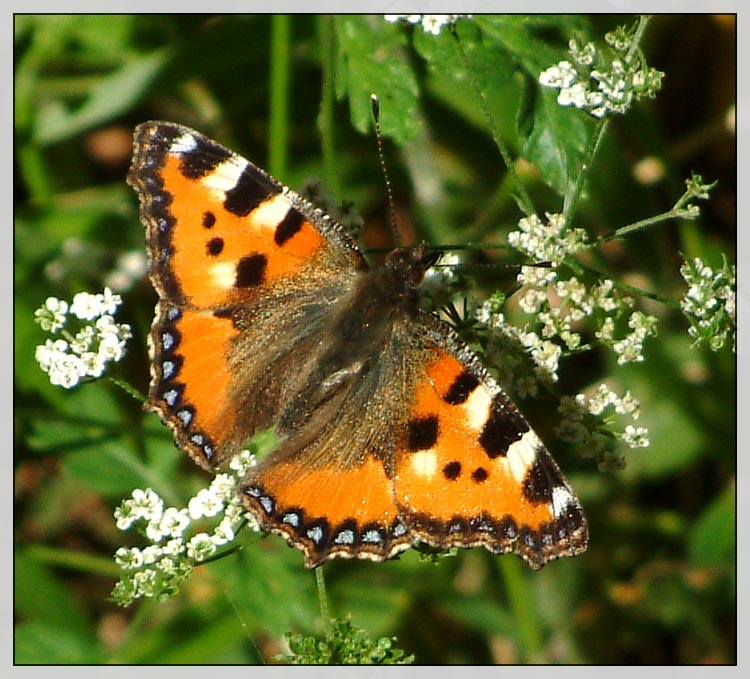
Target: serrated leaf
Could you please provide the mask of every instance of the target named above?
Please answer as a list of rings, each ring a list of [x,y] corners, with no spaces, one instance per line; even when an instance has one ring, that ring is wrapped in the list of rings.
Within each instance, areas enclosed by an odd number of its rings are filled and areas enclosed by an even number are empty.
[[[481,129],[488,129],[489,123],[481,108],[477,86],[486,99],[495,124],[508,144],[515,145],[515,140],[508,137],[513,133],[513,116],[517,94],[517,85],[514,81],[515,66],[508,52],[500,45],[493,41],[483,41],[472,22],[465,21],[458,24],[460,44],[471,69],[471,74],[463,62],[456,39],[446,30],[435,36],[422,31],[415,31],[413,41],[416,51],[426,60],[431,76],[428,81],[431,92]]]
[[[250,542],[249,546],[233,556],[213,562],[207,566],[225,586],[229,597],[248,634],[261,630],[265,633],[280,635],[296,626],[310,627],[314,625],[317,615],[314,593],[314,574],[301,566],[302,558],[299,552],[287,546],[281,538],[274,536],[265,537],[269,544],[263,544],[264,538],[258,536]]]
[[[477,20],[485,35],[494,39],[511,55],[524,77],[525,92],[518,110],[517,132],[523,156],[538,169],[544,181],[562,195],[578,174],[594,124],[581,112],[559,106],[556,101],[556,93],[544,89],[538,82],[539,74],[565,57],[565,52],[555,45],[537,36],[537,29],[549,27],[546,23],[523,17],[482,17]],[[567,31],[572,22],[566,21],[562,25]],[[552,22],[551,26],[557,28],[561,26]]]
[[[417,101],[418,89],[416,78],[411,66],[403,51],[405,40],[403,33],[394,26],[377,17],[365,16],[339,16],[334,23],[339,47],[335,88],[338,99],[348,96],[352,122],[356,129],[365,134],[372,127],[371,94],[377,94],[381,103],[381,132],[402,144],[416,135],[421,119]]]

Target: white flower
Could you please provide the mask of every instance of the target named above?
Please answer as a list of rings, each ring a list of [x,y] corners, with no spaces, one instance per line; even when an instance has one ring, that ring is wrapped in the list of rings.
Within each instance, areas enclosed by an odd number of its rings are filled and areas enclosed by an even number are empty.
[[[162,554],[169,556],[177,556],[181,554],[185,551],[185,546],[183,541],[180,537],[176,537],[167,541],[162,547]]]
[[[625,113],[633,102],[644,97],[653,97],[660,88],[663,73],[647,66],[642,58],[623,58],[624,47],[632,44],[632,36],[625,30],[619,29],[607,34],[607,40],[612,47],[609,64],[597,51],[593,43],[588,43],[581,47],[575,38],[569,41],[569,51],[577,67],[564,60],[540,73],[539,82],[544,86],[559,89],[557,100],[562,107],[572,105],[598,118],[615,113]],[[589,71],[596,61],[598,68]]]
[[[114,312],[121,301],[119,295],[115,295],[106,287],[103,294],[93,294],[82,292],[76,294],[70,308],[71,313],[79,319],[89,321],[96,320],[94,325],[85,325],[73,336],[68,331],[62,331],[70,343],[58,340],[55,344],[48,341],[36,349],[36,358],[42,370],[48,374],[51,384],[69,388],[77,385],[82,377],[101,377],[109,361],[118,361],[124,356],[126,343],[132,335],[128,324],[117,324],[108,312]],[[62,328],[68,307],[66,303],[54,298],[48,298],[44,305],[35,312],[36,319],[45,330],[53,332]]]
[[[210,491],[216,494],[221,500],[225,502],[231,499],[234,495],[236,487],[236,478],[229,474],[224,473],[216,475],[210,485]]]
[[[43,305],[35,311],[35,320],[45,332],[50,332],[55,333],[63,327],[66,321],[66,317],[68,310],[68,303],[53,297],[48,297]]]
[[[103,314],[102,303],[102,296],[98,294],[91,294],[87,292],[79,292],[74,297],[69,311],[82,320],[92,320]]]
[[[571,86],[579,75],[571,63],[567,61],[561,61],[556,65],[550,67],[541,73],[539,77],[539,83],[547,87],[566,88]]]
[[[214,554],[216,550],[216,545],[207,533],[203,532],[197,534],[190,539],[187,546],[187,556],[196,561],[202,561]]]
[[[587,85],[583,83],[576,83],[568,87],[562,88],[559,93],[557,99],[558,104],[562,106],[567,106],[572,105],[578,108],[585,108],[587,104],[588,100],[589,89]]]
[[[627,425],[621,439],[631,448],[644,448],[649,446],[650,442],[648,436],[648,429],[641,427],[637,428],[631,425]]]
[[[71,388],[79,383],[81,375],[85,375],[85,367],[80,357],[69,354],[64,354],[57,357],[49,367],[48,373],[51,384],[65,388]]]
[[[526,285],[545,289],[547,285],[555,281],[557,274],[554,268],[549,268],[541,266],[522,266],[516,280],[522,285]]]
[[[251,467],[255,466],[258,463],[255,457],[248,449],[243,449],[233,457],[229,464],[229,468],[234,472],[237,477],[244,477]]]
[[[61,360],[66,356],[69,345],[65,340],[51,340],[47,339],[44,345],[37,346],[35,352],[35,358],[43,371],[48,372],[52,366]]]
[[[81,355],[82,371],[83,375],[95,377],[99,377],[103,374],[106,367],[106,361],[101,354],[91,352],[86,352]]]
[[[134,489],[132,492],[132,507],[134,512],[138,514],[138,518],[141,518],[147,521],[159,521],[164,511],[164,503],[160,496],[150,488],[145,489]]]
[[[143,558],[143,563],[146,565],[154,563],[162,557],[162,550],[160,546],[154,545],[148,545],[142,550]]]
[[[144,250],[140,248],[122,254],[118,257],[115,269],[108,274],[105,279],[108,288],[116,290],[121,292],[129,290],[134,284],[144,276],[147,270],[147,258]],[[115,313],[113,310],[108,313]]]
[[[115,554],[115,561],[120,568],[127,569],[135,569],[141,567],[144,562],[141,550],[134,548],[119,547]]]
[[[195,520],[204,517],[212,517],[219,513],[224,507],[224,502],[212,489],[201,489],[196,496],[189,501],[188,506],[188,511],[191,518]]]
[[[190,518],[187,509],[178,509],[174,507],[170,507],[165,510],[160,522],[160,526],[162,534],[174,538],[179,538],[190,523]]]
[[[214,532],[213,541],[218,546],[230,542],[234,539],[235,534],[233,522],[229,517],[224,517]]]
[[[412,24],[422,23],[421,24],[424,31],[433,35],[439,35],[443,26],[454,23],[460,18],[470,18],[472,15],[452,14],[437,14],[433,15],[429,14],[413,14],[409,15],[383,15],[386,21],[393,23],[404,20]]]
[[[569,51],[577,63],[583,66],[590,66],[595,62],[597,51],[595,45],[591,42],[587,43],[581,48],[575,38],[571,38],[568,43]]]

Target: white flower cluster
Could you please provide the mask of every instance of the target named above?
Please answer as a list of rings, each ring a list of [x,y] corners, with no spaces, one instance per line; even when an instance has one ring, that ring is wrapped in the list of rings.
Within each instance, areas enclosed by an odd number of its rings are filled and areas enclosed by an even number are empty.
[[[613,441],[619,439],[631,449],[649,447],[648,429],[641,427],[636,427],[632,424],[627,424],[622,431],[613,432],[612,427],[616,415],[629,417],[634,421],[638,419],[640,412],[640,405],[628,390],[621,398],[605,384],[601,384],[591,396],[580,393],[574,397],[564,396],[558,408],[562,420],[555,430],[560,439],[573,443],[581,450],[581,454],[586,457],[599,459],[599,467],[603,470],[612,470],[621,469],[624,465],[624,458],[612,448]]]
[[[122,301],[120,296],[105,288],[103,293],[93,294],[82,292],[76,294],[71,304],[50,296],[41,307],[35,311],[35,319],[46,332],[62,334],[62,339],[47,339],[44,345],[37,346],[35,356],[42,370],[48,374],[51,384],[71,389],[84,377],[102,377],[108,362],[121,360],[124,355],[126,343],[132,335],[129,325],[115,323],[114,315]],[[94,321],[94,324],[85,324],[73,335],[65,326],[71,314],[81,321]]]
[[[574,38],[569,41],[569,50],[575,65],[566,59],[540,73],[539,82],[544,86],[560,89],[557,100],[562,107],[572,105],[598,118],[614,113],[625,113],[633,102],[646,97],[653,98],[660,88],[664,73],[646,65],[639,51],[636,59],[629,54],[632,44],[632,38],[625,29],[621,28],[604,36],[614,54],[608,65],[593,43],[580,44]],[[598,62],[598,68],[591,67]]]
[[[231,473],[218,474],[208,488],[200,490],[196,496],[190,499],[185,508],[166,507],[161,497],[151,489],[135,489],[129,499],[124,500],[114,513],[117,528],[124,531],[136,526],[151,543],[143,548],[119,548],[115,554],[115,562],[126,572],[112,593],[112,599],[123,606],[140,597],[162,599],[174,595],[182,582],[189,576],[194,566],[214,555],[219,547],[233,541],[239,528],[249,523],[256,531],[258,527],[252,516],[245,512],[236,488],[256,459],[249,451],[243,450],[229,464]],[[194,532],[194,522],[201,522],[220,517],[212,531]]]
[[[439,35],[443,26],[449,25],[456,22],[460,18],[471,18],[470,14],[395,14],[391,15],[385,15],[385,20],[391,23],[405,21],[411,24],[421,24],[424,31],[433,35]]]
[[[492,296],[477,309],[475,315],[478,331],[487,335],[484,347],[487,360],[491,364],[497,366],[501,383],[512,386],[520,397],[537,396],[539,382],[553,382],[557,380],[558,363],[562,353],[561,348],[552,341],[540,338],[538,334],[529,330],[528,324],[520,330],[506,321],[501,309],[504,301],[503,294],[497,294]]]
[[[588,287],[574,276],[559,281],[559,266],[565,258],[587,247],[586,233],[581,229],[566,229],[562,215],[546,214],[547,223],[534,216],[519,220],[519,230],[509,234],[508,243],[527,256],[538,261],[549,261],[551,266],[523,266],[517,278],[522,287],[519,303],[521,310],[534,317],[533,325],[527,324],[520,334],[523,345],[530,349],[532,354],[544,358],[544,366],[552,379],[556,380],[557,361],[562,351],[554,352],[548,344],[558,337],[568,351],[578,349],[581,344],[581,335],[573,330],[575,324],[589,317],[595,318],[598,325],[596,337],[616,353],[620,364],[643,360],[642,350],[644,339],[656,333],[656,319],[634,310],[627,323],[633,331],[624,337],[615,337],[615,319],[634,306],[634,299],[616,294],[613,280],[606,279]]]
[[[714,352],[722,347],[730,334],[736,352],[736,269],[734,265],[729,265],[725,257],[721,269],[715,270],[698,258],[684,262],[680,269],[681,274],[689,288],[679,304],[690,325],[688,332],[694,341],[693,346],[707,345]]]
[[[587,233],[582,229],[568,229],[563,215],[546,213],[546,224],[536,215],[520,219],[518,225],[520,230],[511,232],[508,236],[508,243],[513,247],[536,261],[548,261],[555,265],[561,263],[565,257],[581,250],[587,246]]]

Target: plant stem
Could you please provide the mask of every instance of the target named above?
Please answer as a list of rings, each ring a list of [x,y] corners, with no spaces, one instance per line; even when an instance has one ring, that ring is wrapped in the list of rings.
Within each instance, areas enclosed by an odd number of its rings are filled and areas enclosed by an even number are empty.
[[[570,224],[573,217],[582,191],[585,186],[587,177],[602,138],[608,126],[609,120],[605,118],[598,121],[586,151],[580,172],[570,191],[565,195],[563,213],[566,224]],[[629,63],[639,49],[647,27],[651,19],[651,15],[640,15],[630,48],[625,59]]]
[[[604,119],[598,122],[595,128],[586,150],[585,159],[581,166],[578,176],[570,191],[566,193],[564,200],[563,214],[566,226],[570,224],[576,209],[582,191],[585,185],[590,167],[606,130],[608,126],[608,120]]]
[[[659,214],[633,223],[619,228],[613,232],[597,239],[594,245],[599,246],[612,240],[643,229],[661,222],[679,218],[695,219],[698,211],[683,207],[695,196],[689,189],[679,198],[673,207],[669,210]]]
[[[40,562],[72,570],[109,577],[118,577],[121,573],[119,568],[111,558],[98,557],[78,551],[57,548],[44,545],[33,545],[28,548],[28,554]]]
[[[118,378],[114,377],[110,375],[108,379],[124,391],[129,395],[140,403],[142,403],[147,399],[142,393],[127,382]]]
[[[514,619],[517,624],[518,639],[523,653],[525,662],[543,662],[542,636],[538,618],[535,613],[533,603],[533,594],[530,587],[528,578],[522,573],[521,564],[517,559],[508,556],[497,560],[498,565],[504,579]]]
[[[340,196],[340,186],[336,169],[335,144],[334,106],[335,102],[334,82],[335,64],[335,38],[333,28],[334,18],[329,16],[319,16],[318,21],[318,27],[321,56],[322,76],[320,110],[318,116],[318,127],[320,132],[323,162],[325,177],[325,184],[336,196]]]
[[[271,46],[269,133],[269,169],[272,175],[285,179],[288,154],[288,143],[289,137],[288,130],[290,79],[290,60],[289,56],[290,42],[290,17],[286,15],[273,15],[271,19]]]
[[[318,592],[321,616],[323,623],[324,631],[327,635],[330,630],[330,615],[322,566],[318,566],[315,570],[316,582]]]

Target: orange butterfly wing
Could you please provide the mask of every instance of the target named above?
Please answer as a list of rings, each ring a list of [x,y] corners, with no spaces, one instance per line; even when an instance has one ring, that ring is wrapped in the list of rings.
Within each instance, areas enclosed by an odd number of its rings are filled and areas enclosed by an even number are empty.
[[[416,309],[416,288],[430,260],[421,249],[396,253],[384,266],[368,269],[354,241],[331,219],[246,160],[186,127],[157,122],[138,126],[134,160],[129,180],[139,193],[149,249],[151,278],[160,299],[151,333],[152,375],[148,404],[173,430],[176,442],[204,467],[214,466],[237,451],[257,432],[273,425],[280,437],[280,447],[248,474],[241,490],[246,505],[266,530],[276,532],[303,551],[308,567],[334,556],[385,560],[419,541],[439,548],[482,546],[495,553],[516,552],[536,569],[555,557],[577,554],[587,548],[587,526],[578,500],[542,443],[470,350],[445,323]]]
[[[326,304],[347,290],[347,283],[364,262],[355,245],[331,220],[248,161],[194,131],[173,123],[149,122],[136,128],[133,164],[128,179],[140,196],[142,221],[146,224],[150,277],[159,297],[150,337],[152,376],[147,405],[172,427],[178,444],[203,466],[214,466],[260,430],[271,425],[278,414],[270,400],[256,417],[248,421],[244,407],[250,368],[248,358],[262,354],[263,365],[253,367],[261,374],[266,364],[284,351],[273,345],[274,336],[294,338],[303,333],[304,318],[274,315],[273,305],[306,310],[309,325],[325,314]],[[313,271],[319,290],[309,290],[307,296],[292,283],[304,272]],[[256,317],[265,315],[277,320],[258,327]]]

